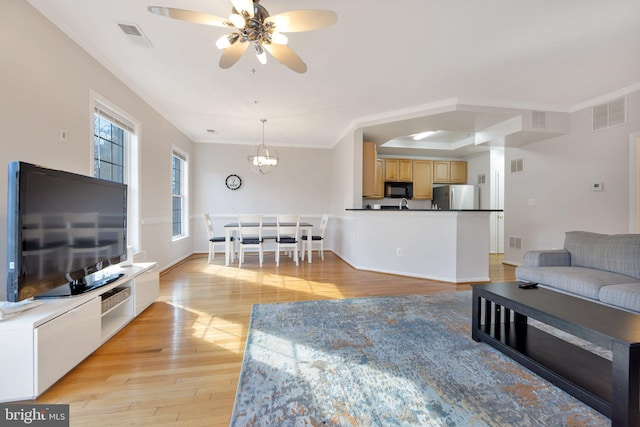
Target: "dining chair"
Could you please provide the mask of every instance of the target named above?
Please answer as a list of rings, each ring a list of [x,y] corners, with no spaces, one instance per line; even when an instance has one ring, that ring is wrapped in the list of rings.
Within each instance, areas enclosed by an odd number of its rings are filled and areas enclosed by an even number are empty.
[[[215,245],[225,245],[225,251],[226,247],[225,237],[220,237],[216,236],[214,230],[212,221],[208,213],[203,213],[204,220],[207,231],[209,243],[208,248],[208,263],[211,263],[215,256]],[[234,249],[232,243],[231,257],[231,261],[234,261]],[[230,239],[233,243],[234,240],[233,235]]]
[[[317,243],[319,254],[322,260],[324,260],[323,245],[324,238],[326,227],[328,222],[329,216],[328,214],[324,214],[321,219],[319,227],[319,234],[313,234],[310,242],[306,234],[302,236],[302,259],[304,262],[304,257],[308,247],[307,245],[311,245],[311,250],[313,250],[313,243]]]
[[[281,250],[293,250],[293,256],[297,267],[299,264],[299,238],[299,215],[295,214],[278,214],[276,226],[277,227],[276,246],[276,252],[275,256],[276,266],[279,266],[280,254]]]
[[[241,214],[238,216],[239,248],[238,256],[239,260],[239,269],[244,261],[245,248],[250,247],[254,247],[258,249],[259,255],[259,264],[261,268],[263,264],[263,244],[264,240],[262,234],[262,214]]]

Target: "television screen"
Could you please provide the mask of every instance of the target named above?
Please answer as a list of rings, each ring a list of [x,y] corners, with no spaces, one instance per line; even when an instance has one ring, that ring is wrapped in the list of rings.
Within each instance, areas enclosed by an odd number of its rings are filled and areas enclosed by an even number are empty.
[[[54,295],[71,295],[87,291],[98,285],[91,282],[91,274],[126,259],[127,185],[62,171],[49,169],[22,162],[12,162],[9,167],[8,210],[8,266],[7,301],[18,301],[32,297],[42,296],[55,289]]]

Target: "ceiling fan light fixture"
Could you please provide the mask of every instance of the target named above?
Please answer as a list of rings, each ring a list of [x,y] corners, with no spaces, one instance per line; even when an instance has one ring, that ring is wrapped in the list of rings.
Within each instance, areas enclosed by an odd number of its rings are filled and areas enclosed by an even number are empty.
[[[246,22],[245,18],[241,15],[236,13],[232,13],[229,19],[233,25],[239,29],[245,28]]]
[[[250,151],[250,155],[247,157],[252,171],[257,174],[267,174],[273,171],[278,164],[279,160],[279,156],[275,148],[266,146],[264,142],[264,126],[267,119],[261,119],[263,126],[263,130],[262,143]]]
[[[254,9],[255,5],[253,0],[231,0],[234,9],[241,14],[246,13],[249,17],[253,17],[254,13]]]
[[[228,37],[228,34],[226,34],[222,36],[216,41],[216,47],[221,50],[231,46],[231,44]]]
[[[265,50],[264,49],[261,44],[257,43],[255,43],[255,47],[256,55],[259,61],[263,65],[267,63],[267,59]]]
[[[239,40],[240,36],[238,33],[232,32],[234,33],[229,33],[222,36],[216,41],[216,44],[217,48],[221,50],[226,48],[229,47],[234,44]]]
[[[283,45],[286,45],[288,42],[288,38],[285,34],[278,32],[274,31],[271,35],[271,39],[272,43]]]
[[[154,14],[178,20],[226,28],[228,31],[232,27],[232,32],[216,40],[216,46],[223,51],[219,63],[220,68],[226,69],[236,64],[251,43],[256,44],[256,53],[261,63],[266,63],[266,51],[279,62],[295,72],[302,73],[307,72],[307,66],[302,60],[288,45],[288,36],[282,33],[295,32],[302,32],[320,29],[335,24],[338,18],[335,12],[323,10],[296,10],[279,13],[273,16],[260,4],[260,0],[231,0],[232,9],[228,19],[206,13],[202,13],[184,9],[156,6],[149,6],[148,11]]]

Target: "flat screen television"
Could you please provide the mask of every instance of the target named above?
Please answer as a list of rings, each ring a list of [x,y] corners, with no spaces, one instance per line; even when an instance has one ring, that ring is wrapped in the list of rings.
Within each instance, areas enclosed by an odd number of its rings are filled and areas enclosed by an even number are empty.
[[[14,302],[30,298],[75,295],[91,290],[115,280],[118,276],[101,277],[93,281],[96,272],[125,260],[127,255],[127,185],[58,170],[49,169],[24,162],[11,162],[9,166],[8,193],[7,249],[8,261],[7,300]]]

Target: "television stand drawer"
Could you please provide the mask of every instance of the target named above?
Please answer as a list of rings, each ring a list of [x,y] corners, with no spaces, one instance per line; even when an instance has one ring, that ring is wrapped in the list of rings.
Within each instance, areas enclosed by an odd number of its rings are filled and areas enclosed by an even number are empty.
[[[38,395],[47,389],[100,346],[101,312],[101,299],[99,296],[57,317],[35,329],[35,350],[38,363],[35,364],[35,388]]]

